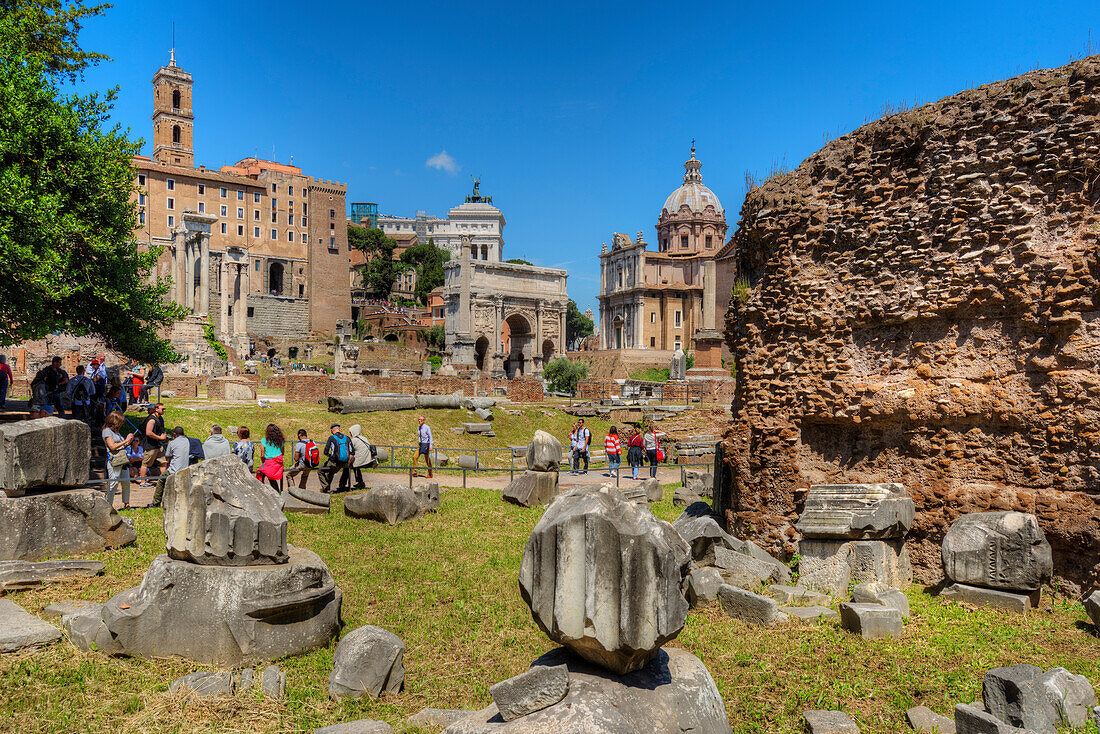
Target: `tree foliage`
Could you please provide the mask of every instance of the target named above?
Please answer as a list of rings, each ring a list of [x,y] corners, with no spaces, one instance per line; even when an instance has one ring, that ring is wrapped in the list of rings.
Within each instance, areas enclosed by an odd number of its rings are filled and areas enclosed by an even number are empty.
[[[446,250],[436,246],[433,239],[429,237],[429,241],[409,248],[403,252],[400,259],[408,265],[415,267],[417,276],[416,284],[414,288],[414,297],[421,303],[426,303],[430,292],[444,283],[443,264],[450,260],[450,253]]]
[[[428,329],[425,333],[425,340],[429,346],[440,350],[445,347],[445,331],[443,325],[437,325]]]
[[[583,362],[575,362],[563,357],[559,357],[544,367],[543,376],[547,381],[549,389],[553,391],[575,393],[579,380],[586,378],[588,374],[588,365]]]
[[[87,9],[78,3],[63,8],[55,3],[0,2],[0,269],[0,345],[41,338],[54,330],[99,337],[108,348],[145,362],[172,362],[180,359],[167,340],[157,334],[183,316],[183,309],[167,301],[168,281],[149,277],[160,249],[139,247],[134,240],[137,208],[131,198],[135,181],[130,158],[140,150],[140,141],[131,140],[118,126],[108,127],[116,89],[103,94],[62,96],[58,88],[60,77],[75,75],[102,56],[81,51],[75,42],[81,18],[98,13],[102,6]]]
[[[571,345],[577,340],[588,336],[592,334],[594,330],[594,325],[593,320],[584,315],[578,308],[574,301],[571,298],[568,303],[566,317],[566,342]]]
[[[505,261],[506,263],[513,264],[528,265],[529,267],[532,263],[524,259],[518,258],[514,258]]]
[[[360,268],[365,288],[374,295],[383,298],[388,297],[396,280],[408,268],[393,257],[397,244],[395,240],[386,236],[380,228],[367,228],[348,225],[348,245],[365,253],[366,262]]]

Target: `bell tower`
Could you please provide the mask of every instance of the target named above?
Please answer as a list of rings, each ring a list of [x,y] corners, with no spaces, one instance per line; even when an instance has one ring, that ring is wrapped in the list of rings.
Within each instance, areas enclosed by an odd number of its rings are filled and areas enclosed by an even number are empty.
[[[154,125],[154,148],[152,158],[157,163],[194,168],[193,138],[192,75],[176,67],[173,48],[169,64],[158,69],[152,80],[154,90],[154,112],[152,118]]]

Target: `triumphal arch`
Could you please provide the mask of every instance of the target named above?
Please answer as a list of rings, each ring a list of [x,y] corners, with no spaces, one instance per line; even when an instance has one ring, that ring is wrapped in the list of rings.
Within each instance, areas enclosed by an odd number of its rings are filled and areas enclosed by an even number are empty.
[[[478,369],[495,377],[511,377],[539,374],[548,361],[564,353],[568,297],[566,291],[566,270],[478,259],[469,237],[464,236],[459,256],[444,265],[445,280],[443,288],[446,339],[445,362],[458,370]]]

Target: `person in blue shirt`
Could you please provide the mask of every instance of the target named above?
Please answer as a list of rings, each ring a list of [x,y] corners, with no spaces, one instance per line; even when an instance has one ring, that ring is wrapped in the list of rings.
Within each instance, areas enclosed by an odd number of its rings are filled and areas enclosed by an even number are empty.
[[[354,458],[354,448],[350,438],[341,432],[340,424],[332,424],[330,428],[331,434],[324,448],[325,463],[318,471],[323,493],[331,493],[331,485],[334,474],[337,470],[341,471],[338,491],[347,491],[350,487],[351,474],[350,466]]]
[[[433,446],[433,437],[430,427],[426,424],[424,416],[422,415],[418,417],[418,450],[413,461],[413,476],[419,476],[415,469],[420,456],[424,457],[425,463],[428,471],[427,476],[432,479],[433,473],[433,469],[430,457],[430,453]]]

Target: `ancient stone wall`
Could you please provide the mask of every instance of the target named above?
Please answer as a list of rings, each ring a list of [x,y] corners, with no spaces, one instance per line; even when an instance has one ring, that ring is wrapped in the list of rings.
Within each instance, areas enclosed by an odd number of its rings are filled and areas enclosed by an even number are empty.
[[[490,394],[501,387],[509,399],[516,402],[540,402],[543,398],[543,388],[540,380],[533,378],[521,378],[512,380],[483,378],[476,380],[463,377],[434,376],[427,379],[415,377],[338,376],[304,373],[293,373],[286,376],[286,403],[299,402],[310,403],[323,402],[330,396],[364,396],[374,393],[420,394],[429,395],[448,395],[458,393],[471,398],[483,393]]]
[[[310,300],[305,298],[291,298],[265,295],[249,294],[248,299],[249,314],[247,318],[247,329],[249,333],[266,336],[302,339],[308,335],[310,327]]]
[[[918,579],[935,582],[940,574],[939,546],[947,526],[962,513],[1010,508],[1036,514],[1053,547],[1057,575],[1090,588],[1100,580],[1100,374],[1100,262],[1097,239],[1100,228],[1100,56],[1067,65],[994,83],[879,120],[830,143],[790,173],[773,178],[747,195],[735,240],[738,273],[749,280],[750,291],[730,303],[726,335],[739,369],[733,422],[724,445],[732,477],[717,499],[732,525],[775,548],[793,552],[803,488],[814,482],[902,481],[918,505],[909,544]]]
[[[194,375],[175,374],[166,376],[163,389],[174,391],[177,398],[194,398],[198,397],[198,390],[201,383],[201,378]]]

